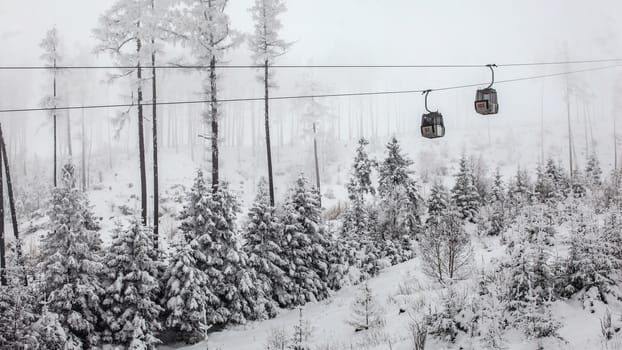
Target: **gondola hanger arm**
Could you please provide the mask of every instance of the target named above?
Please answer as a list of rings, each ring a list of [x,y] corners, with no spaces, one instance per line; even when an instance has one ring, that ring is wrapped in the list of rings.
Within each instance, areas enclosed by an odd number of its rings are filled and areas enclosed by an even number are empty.
[[[494,67],[495,68],[498,66],[495,64],[487,64],[486,67],[490,68],[492,77],[491,82],[487,88],[491,88],[493,86],[495,79]]]

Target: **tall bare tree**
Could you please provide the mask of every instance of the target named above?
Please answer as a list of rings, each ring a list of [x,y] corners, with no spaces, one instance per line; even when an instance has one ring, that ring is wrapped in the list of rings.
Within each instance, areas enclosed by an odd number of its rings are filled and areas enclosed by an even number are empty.
[[[58,101],[57,90],[57,79],[58,71],[56,68],[62,59],[59,51],[60,41],[57,29],[54,27],[47,32],[45,38],[41,41],[40,46],[43,50],[43,54],[40,56],[46,66],[51,68],[52,86],[52,95],[45,96],[42,105],[48,108],[52,108],[53,130],[53,184],[55,188],[57,185],[57,115],[56,109]]]
[[[251,49],[254,53],[253,58],[256,64],[263,65],[263,74],[259,76],[259,80],[263,82],[264,92],[265,130],[266,137],[267,159],[270,202],[274,207],[274,185],[272,163],[270,132],[269,105],[269,88],[275,86],[271,79],[269,68],[275,59],[285,53],[291,44],[279,38],[278,31],[283,27],[277,16],[286,10],[286,6],[282,0],[255,0],[254,6],[250,9],[255,23],[255,29],[254,33],[250,38],[250,45]]]
[[[228,0],[181,0],[181,6],[175,7],[174,18],[174,27],[173,32],[176,37],[180,39],[183,45],[189,47],[198,66],[208,66],[204,87],[204,91],[209,101],[209,107],[204,120],[206,125],[211,130],[211,134],[207,137],[210,141],[211,147],[212,177],[212,190],[216,193],[219,182],[219,115],[217,66],[222,60],[226,51],[238,44],[240,36],[230,28],[229,17],[224,11]]]
[[[148,61],[149,57],[153,51],[151,44],[154,36],[153,31],[154,26],[150,25],[155,16],[150,16],[151,0],[119,0],[99,19],[99,27],[94,30],[95,37],[100,41],[95,50],[99,52],[108,52],[117,62],[120,67],[120,73],[111,77],[111,79],[136,75],[132,82],[132,87],[136,90],[137,100],[138,138],[141,196],[141,216],[143,225],[147,225],[147,194],[144,126],[143,97],[143,79],[142,62]]]

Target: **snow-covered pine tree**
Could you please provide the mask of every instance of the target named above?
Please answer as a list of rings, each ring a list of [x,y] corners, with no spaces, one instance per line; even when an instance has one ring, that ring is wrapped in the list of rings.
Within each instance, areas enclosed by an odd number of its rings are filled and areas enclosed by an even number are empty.
[[[474,182],[473,172],[468,163],[467,157],[463,154],[459,162],[459,169],[456,175],[456,181],[454,186],[451,191],[451,198],[461,215],[463,219],[467,220],[471,222],[475,222],[480,203],[480,200],[478,192]]]
[[[236,216],[239,211],[239,203],[229,188],[227,182],[221,182],[216,191],[212,194],[209,202],[210,216],[208,220],[214,223],[213,228],[203,234],[209,236],[205,240],[210,242],[203,250],[206,257],[205,270],[208,276],[207,284],[209,289],[218,297],[219,302],[208,304],[208,322],[221,325],[229,322],[238,323],[245,323],[247,319],[260,319],[266,317],[266,299],[263,289],[254,284],[254,271],[248,267],[246,254],[242,251],[236,225]],[[274,316],[274,310],[269,311]]]
[[[397,139],[393,137],[386,145],[386,158],[379,166],[379,180],[378,191],[379,197],[378,234],[386,246],[385,251],[395,250],[396,254],[388,252],[387,256],[391,257],[392,262],[396,263],[412,257],[411,241],[421,230],[421,214],[423,201],[418,192],[416,182],[411,176],[413,172],[409,169],[413,162],[402,154],[401,148]]]
[[[551,308],[551,301],[550,297],[542,298],[531,286],[528,290],[523,308],[519,311],[518,316],[515,322],[518,327],[522,328],[527,337],[536,339],[548,337],[559,337],[557,331],[561,328],[562,324],[554,318]]]
[[[248,266],[254,270],[256,275],[255,285],[263,289],[266,296],[270,297],[282,307],[287,307],[291,305],[292,297],[288,292],[288,286],[292,283],[286,273],[287,263],[283,258],[284,253],[283,244],[283,227],[277,215],[274,207],[270,206],[267,180],[262,176],[258,185],[256,198],[248,214],[248,222],[245,229],[245,244],[243,248],[248,258]],[[270,316],[273,316],[274,307],[269,303]]]
[[[101,242],[98,232],[90,229],[95,224],[91,221],[93,217],[86,195],[75,186],[74,165],[66,164],[62,169],[60,186],[52,190],[51,208],[48,213],[50,222],[49,232],[43,238],[41,244],[41,261],[38,267],[45,279],[46,291],[49,296],[49,310],[59,315],[59,320],[67,334],[67,346],[73,349],[94,346],[100,338],[95,330],[95,325],[101,314],[101,303],[100,296],[103,291],[98,275],[105,268],[101,261]]]
[[[617,243],[610,235],[610,231],[606,226],[612,222],[605,222],[605,227],[596,226],[595,217],[580,213],[571,233],[569,254],[564,265],[566,280],[563,292],[568,296],[582,290],[586,291],[593,287],[597,288],[599,296],[605,301],[604,295],[609,291],[611,285],[615,284],[614,279],[619,274],[622,267],[622,261],[614,253]]]
[[[35,348],[37,343],[36,335],[31,328],[37,317],[35,313],[36,298],[32,287],[23,286],[19,279],[16,279],[16,284],[11,283],[7,286],[0,286],[0,349],[20,349]]]
[[[293,281],[290,293],[294,294],[293,304],[301,305],[309,301],[325,299],[328,295],[329,252],[330,240],[321,223],[320,212],[317,199],[310,188],[305,177],[302,173],[296,181],[290,193],[284,208],[284,216],[283,221],[286,246],[285,247],[285,254],[288,264],[287,274]]]
[[[303,311],[301,306],[299,309],[299,316],[298,321],[293,328],[293,332],[290,349],[293,350],[310,350],[309,340],[310,340],[313,331],[311,326],[308,320],[303,317]]]
[[[33,334],[36,340],[32,347],[34,349],[59,350],[64,350],[68,348],[68,339],[65,330],[61,324],[58,315],[43,309],[41,317],[31,326]],[[81,349],[78,346],[77,349]]]
[[[186,243],[196,240],[199,245],[203,248],[211,244],[210,237],[204,234],[212,230],[215,224],[211,219],[212,217],[210,205],[211,198],[210,195],[210,190],[207,185],[202,170],[198,169],[192,186],[186,195],[186,200],[183,208],[178,218],[180,222],[180,230]]]
[[[534,191],[535,195],[540,203],[547,203],[561,199],[557,196],[561,193],[556,192],[556,184],[554,183],[552,178],[550,178],[543,167],[539,165],[536,169],[536,181],[534,187]]]
[[[533,195],[533,191],[528,172],[526,170],[519,167],[514,178],[510,183],[508,187],[507,202],[507,208],[511,217],[515,217],[520,211],[521,207],[532,202]]]
[[[382,325],[384,321],[382,315],[382,310],[380,305],[374,296],[371,288],[368,283],[362,283],[359,289],[359,292],[356,298],[351,305],[351,317],[348,323],[354,327],[356,331],[367,330]]]
[[[365,149],[369,143],[366,139],[361,138],[357,147],[356,154],[352,167],[351,177],[347,185],[348,195],[350,202],[344,216],[342,228],[342,235],[345,240],[344,244],[352,253],[350,259],[350,264],[360,269],[364,278],[377,273],[376,262],[378,258],[374,253],[376,220],[375,219],[373,204],[369,202],[369,196],[376,193],[371,181],[371,175],[372,169],[375,165],[374,161],[370,159]]]
[[[504,189],[503,181],[498,167],[493,178],[493,183],[490,191],[488,203],[485,205],[486,209],[485,211],[488,215],[482,224],[486,226],[484,232],[488,235],[500,235],[505,230],[507,223],[506,193]]]
[[[589,155],[585,169],[585,176],[589,187],[593,189],[602,185],[602,172],[598,158],[595,152],[593,152]]]
[[[506,199],[506,192],[504,186],[503,179],[499,168],[496,168],[491,189],[490,192],[489,199],[494,202],[499,202],[504,203]]]
[[[439,181],[436,181],[431,189],[430,195],[427,202],[428,210],[428,217],[425,223],[428,223],[433,220],[438,220],[441,216],[448,208],[450,204],[449,201],[449,193],[445,186]]]
[[[369,141],[362,137],[358,142],[358,146],[356,150],[356,153],[352,167],[352,171],[350,180],[347,186],[350,199],[354,196],[361,195],[375,195],[375,189],[373,186],[371,178],[372,169],[377,165],[375,161],[369,158],[366,150],[366,146],[369,145]]]
[[[159,261],[159,252],[154,249],[153,239],[151,230],[140,223],[140,218],[134,218],[126,228],[119,221],[113,231],[112,243],[105,255],[106,274],[103,301],[105,330],[103,340],[110,343],[119,345],[128,349],[154,349],[160,341],[156,336],[161,327],[158,317],[163,310],[158,304],[156,299],[159,287],[159,271],[161,267]]]
[[[166,326],[176,331],[179,340],[191,344],[200,341],[203,337],[209,325],[207,321],[207,305],[218,301],[217,297],[207,288],[207,274],[201,269],[197,267],[200,263],[205,264],[206,257],[200,249],[199,243],[195,240],[188,242],[182,239],[174,243],[168,266],[163,277],[164,289],[162,304],[165,308],[166,320]]]

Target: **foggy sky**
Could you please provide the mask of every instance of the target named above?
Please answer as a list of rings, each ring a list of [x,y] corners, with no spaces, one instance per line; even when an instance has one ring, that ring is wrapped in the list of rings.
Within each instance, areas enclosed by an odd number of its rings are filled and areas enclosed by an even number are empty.
[[[433,1],[393,0],[291,0],[287,2],[288,11],[282,15],[283,26],[282,37],[294,44],[288,53],[279,59],[280,64],[475,64],[563,60],[563,42],[568,44],[568,59],[584,59],[622,57],[621,38],[622,23],[614,19],[622,10],[622,2],[613,0],[584,1],[580,0],[469,0],[437,0]],[[72,64],[110,63],[108,57],[91,55],[93,45],[92,32],[98,18],[113,2],[109,0],[0,0],[0,7],[0,65],[41,65],[39,43],[48,29],[57,26],[66,50],[65,55]],[[451,85],[487,82],[490,74],[486,69],[455,70],[320,70],[278,71],[276,76],[280,87],[275,94],[286,95],[295,94],[300,81],[311,75],[323,85],[325,92],[345,92],[433,88]],[[497,86],[502,98],[503,122],[495,121],[493,128],[502,129],[517,125],[539,126],[541,94],[545,91],[545,108],[550,126],[564,120],[563,79],[548,80]],[[0,72],[0,108],[35,107],[43,94],[45,72]],[[450,126],[475,127],[483,125],[480,121],[471,122],[473,89],[434,94],[430,96],[430,106],[443,110]],[[594,94],[590,102],[601,115],[611,118],[612,87],[622,68],[608,71],[582,74],[577,77]],[[253,87],[255,71],[224,72],[222,84],[224,97],[260,96],[260,86]],[[252,6],[252,0],[230,0],[228,9],[233,27],[243,32],[252,32],[252,21],[247,9]],[[499,68],[497,80],[584,68],[588,66],[554,67]],[[120,94],[124,87],[103,85],[87,93],[84,103],[126,102]],[[401,113],[412,113],[415,124],[424,102],[420,95],[386,98]],[[194,81],[195,85],[185,90],[186,96],[166,96],[162,99],[195,99],[200,87],[197,77],[181,78]],[[247,49],[245,45],[228,56],[230,63],[251,63]],[[275,107],[287,112],[293,107],[284,103]],[[31,118],[43,118],[42,114],[30,113]]]

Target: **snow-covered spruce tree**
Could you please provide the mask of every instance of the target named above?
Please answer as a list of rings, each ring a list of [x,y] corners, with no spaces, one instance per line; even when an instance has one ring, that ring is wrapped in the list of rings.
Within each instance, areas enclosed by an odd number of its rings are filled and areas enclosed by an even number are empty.
[[[35,342],[32,347],[32,349],[61,350],[67,349],[68,339],[65,330],[61,324],[59,319],[60,319],[58,314],[47,311],[44,306],[42,314],[38,320],[31,326],[33,334],[36,338]],[[80,347],[76,347],[77,349],[81,349]]]
[[[589,155],[585,169],[585,175],[587,183],[589,188],[593,189],[602,185],[602,172],[598,158],[595,152],[593,152]]]
[[[459,322],[459,314],[465,309],[466,305],[465,295],[457,291],[455,286],[451,285],[441,296],[441,301],[440,310],[436,310],[427,317],[426,321],[428,325],[428,333],[445,341],[453,343],[460,332],[466,332],[467,327]]]
[[[298,322],[294,325],[293,329],[293,333],[290,348],[292,350],[310,350],[309,341],[312,335],[312,329],[311,324],[303,316],[302,306],[299,310],[299,315]]]
[[[535,290],[529,287],[524,305],[519,311],[515,324],[522,329],[526,336],[531,339],[536,339],[548,337],[559,337],[557,332],[562,325],[560,322],[555,319],[551,310],[551,300],[550,296],[543,299]]]
[[[217,302],[217,297],[207,287],[207,274],[197,266],[201,263],[205,263],[206,258],[199,248],[199,243],[195,240],[190,241],[180,240],[173,245],[168,267],[163,277],[165,283],[162,304],[165,308],[166,326],[175,331],[179,340],[191,344],[200,341],[203,337],[208,326],[207,321],[207,305]]]
[[[67,337],[67,347],[73,349],[94,346],[100,340],[94,326],[101,314],[101,303],[100,296],[103,292],[98,276],[105,267],[101,262],[101,241],[98,232],[91,229],[95,226],[86,195],[75,186],[74,167],[70,163],[62,167],[60,186],[52,190],[51,208],[48,213],[50,222],[49,232],[43,238],[41,244],[41,261],[38,267],[45,279],[46,292],[49,296],[49,310],[59,315],[59,320],[65,330]]]
[[[377,231],[378,229],[378,242],[383,246],[382,250],[386,252],[384,256],[390,258],[392,264],[401,262],[412,257],[411,240],[422,230],[420,216],[422,209],[423,201],[417,190],[417,184],[411,176],[413,172],[409,169],[413,162],[402,153],[398,140],[394,137],[386,144],[386,158],[379,166],[379,183],[378,188],[379,202]]]
[[[497,168],[490,191],[487,202],[480,211],[480,215],[482,218],[478,224],[479,231],[487,235],[499,235],[506,229],[508,218],[507,219],[506,196],[500,172],[498,168]]]
[[[264,317],[265,311],[265,297],[262,290],[254,285],[254,279],[253,270],[248,268],[245,253],[242,251],[234,219],[239,211],[238,201],[230,191],[227,183],[220,183],[215,193],[206,193],[208,206],[203,213],[197,212],[193,215],[201,215],[205,221],[211,223],[206,231],[195,232],[201,250],[206,260],[198,265],[207,275],[207,289],[218,298],[209,300],[207,312],[208,321],[210,324],[221,325],[231,322],[236,323],[243,323],[248,319],[258,319]]]
[[[107,250],[105,256],[106,274],[103,301],[105,330],[103,338],[104,342],[120,345],[128,349],[154,349],[160,341],[156,336],[161,327],[158,317],[163,310],[158,304],[156,298],[159,286],[159,252],[154,250],[153,237],[150,229],[142,225],[139,218],[134,218],[126,228],[119,221],[113,231],[112,244]]]
[[[534,191],[539,201],[543,203],[550,203],[559,201],[567,197],[570,191],[570,183],[568,178],[561,167],[555,163],[553,159],[549,157],[544,168],[538,166],[537,173],[537,177]]]
[[[211,219],[212,215],[210,206],[211,202],[210,190],[206,183],[202,170],[198,169],[192,186],[186,195],[186,200],[183,208],[178,218],[180,222],[180,230],[183,236],[183,240],[188,243],[195,239],[203,249],[211,243],[210,237],[206,233],[214,229],[214,223]]]
[[[427,275],[443,283],[447,280],[461,279],[465,277],[468,271],[472,261],[472,249],[468,233],[464,230],[460,214],[455,208],[449,208],[441,213],[437,219],[428,222],[425,233],[421,239],[420,250],[424,266],[424,270]]]
[[[591,216],[579,215],[571,233],[570,250],[564,265],[566,279],[563,288],[563,293],[569,296],[579,291],[586,291],[593,287],[597,289],[600,300],[605,301],[605,295],[610,289],[619,274],[622,267],[622,261],[612,253],[617,249],[615,240],[610,240],[609,232],[606,228],[596,226],[595,218]]]
[[[368,284],[369,283],[362,283],[359,289],[359,293],[351,306],[351,317],[348,323],[354,327],[356,331],[366,330],[372,328],[382,325],[384,321],[382,317],[382,310],[377,300],[373,295],[372,290]]]
[[[367,195],[375,195],[375,190],[371,182],[371,175],[372,169],[375,165],[374,161],[370,159],[365,149],[369,142],[362,137],[357,148],[350,179],[347,185],[348,197],[350,201],[350,205],[345,215],[343,226],[343,231],[344,235],[357,239],[365,237],[369,237],[373,234],[368,209]]]
[[[459,162],[459,169],[456,175],[456,181],[454,186],[451,191],[451,198],[462,218],[471,222],[475,222],[480,203],[480,199],[475,182],[473,172],[468,163],[467,157],[463,154]]]
[[[374,195],[376,191],[372,183],[371,177],[372,169],[377,165],[375,161],[369,158],[366,150],[366,146],[369,145],[369,141],[362,137],[358,142],[358,146],[356,150],[356,153],[352,167],[352,173],[348,186],[348,193],[351,200],[353,196],[360,195],[368,195],[366,194]]]
[[[0,348],[8,349],[36,348],[37,337],[31,328],[37,317],[35,313],[36,300],[32,287],[27,287],[22,285],[19,280],[15,280],[19,283],[13,284],[11,283],[7,286],[0,286]]]
[[[524,205],[532,203],[532,200],[534,195],[528,172],[526,170],[519,167],[513,180],[509,184],[507,198],[507,207],[510,217],[516,217]]]
[[[270,205],[275,206],[274,195],[274,184],[272,170],[272,162],[269,113],[269,88],[277,86],[274,82],[274,73],[270,73],[270,67],[278,57],[284,54],[291,45],[280,38],[278,33],[282,26],[278,16],[286,10],[285,3],[281,0],[255,0],[254,6],[249,9],[252,15],[254,22],[254,33],[249,38],[249,44],[250,48],[253,53],[253,60],[255,64],[262,65],[263,70],[262,74],[257,78],[263,83],[264,93],[264,107],[265,117],[264,124],[266,140]]]
[[[447,210],[450,204],[449,193],[445,186],[440,182],[436,181],[431,189],[430,195],[427,201],[428,215],[426,222],[428,224],[434,220],[438,221],[441,217],[443,213]]]
[[[197,259],[197,267],[208,275],[206,294],[214,294],[217,298],[210,298],[207,311],[209,324],[224,324],[228,322],[243,323],[247,319],[255,319],[264,317],[264,309],[268,307],[268,314],[274,314],[273,309],[266,299],[262,290],[252,284],[254,271],[247,266],[246,256],[240,246],[235,224],[235,217],[239,210],[238,202],[230,191],[226,183],[221,183],[216,192],[212,194],[206,184],[202,171],[198,170],[192,187],[187,194],[187,201],[180,215],[180,229],[187,244],[195,240],[199,250],[205,258],[203,260]]]
[[[253,269],[256,275],[255,285],[264,290],[265,295],[272,298],[282,307],[287,307],[291,305],[292,297],[288,292],[288,287],[291,282],[285,271],[288,263],[283,259],[284,252],[283,241],[283,227],[275,211],[275,207],[270,206],[267,180],[262,177],[258,185],[256,198],[248,214],[248,222],[245,229],[245,244],[243,248],[248,258],[248,266]],[[267,305],[270,316],[274,316],[275,309],[271,302]]]
[[[376,222],[374,212],[373,204],[369,202],[369,197],[376,193],[371,181],[371,175],[372,169],[375,165],[374,161],[370,159],[365,149],[369,142],[365,139],[361,137],[352,168],[351,176],[347,185],[348,195],[350,202],[344,216],[342,228],[342,235],[344,238],[347,249],[353,252],[349,264],[360,269],[364,278],[375,275],[378,271],[377,264],[378,257],[375,253],[375,234]]]
[[[330,239],[321,223],[320,212],[316,196],[309,187],[306,178],[301,174],[296,181],[290,193],[284,208],[284,215],[283,219],[285,239],[285,252],[284,256],[288,264],[287,274],[293,281],[290,292],[293,296],[293,303],[298,306],[310,301],[325,299],[328,295],[329,265],[329,257]]]
[[[530,298],[535,297],[539,303],[543,303],[551,298],[552,294],[555,289],[555,282],[551,266],[551,254],[545,241],[546,237],[541,231],[533,240],[520,239],[513,244],[507,269],[509,274],[507,292],[508,310],[513,317],[515,322],[519,322],[523,315],[523,311],[531,301]]]

